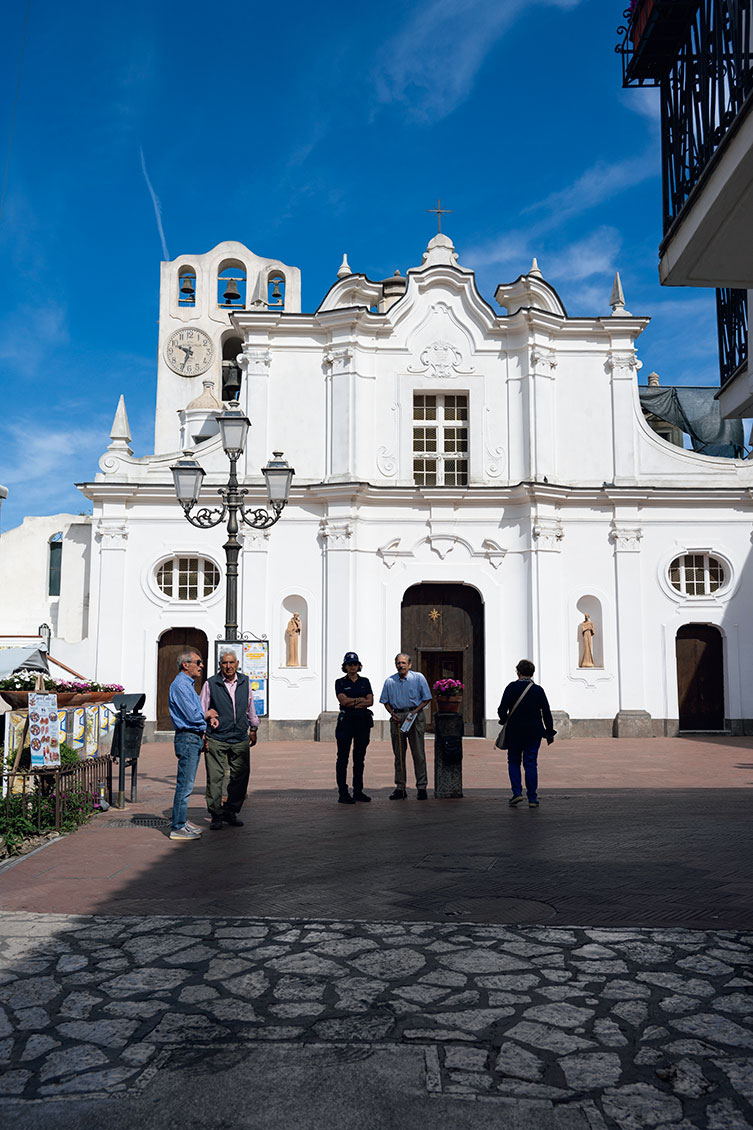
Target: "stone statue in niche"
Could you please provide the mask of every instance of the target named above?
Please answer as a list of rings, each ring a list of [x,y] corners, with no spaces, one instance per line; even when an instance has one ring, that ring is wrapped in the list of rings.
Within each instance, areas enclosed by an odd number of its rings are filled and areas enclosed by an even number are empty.
[[[589,613],[585,613],[584,621],[579,625],[579,629],[582,641],[582,653],[579,665],[580,668],[594,668],[593,645],[593,638],[595,634],[595,628]]]
[[[300,638],[302,627],[300,615],[296,612],[292,616],[287,625],[285,634],[287,651],[286,664],[287,667],[296,667],[300,666]]]

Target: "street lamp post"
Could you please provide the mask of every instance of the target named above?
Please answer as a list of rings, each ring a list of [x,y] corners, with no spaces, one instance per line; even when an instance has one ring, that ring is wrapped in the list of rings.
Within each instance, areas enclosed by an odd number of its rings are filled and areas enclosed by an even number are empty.
[[[205,472],[197,461],[187,457],[179,460],[171,469],[177,496],[187,520],[196,527],[206,529],[215,527],[227,518],[227,540],[224,545],[226,560],[226,591],[225,638],[230,641],[238,639],[238,560],[241,546],[238,538],[239,520],[255,529],[267,529],[278,521],[287,502],[294,471],[282,456],[282,452],[274,452],[273,457],[261,470],[266,480],[270,511],[263,508],[246,508],[243,500],[248,491],[239,485],[235,467],[243,451],[250,422],[240,411],[227,411],[217,415],[224,450],[231,464],[227,485],[217,490],[223,503],[221,507],[200,507],[193,516],[190,511],[197,505]]]

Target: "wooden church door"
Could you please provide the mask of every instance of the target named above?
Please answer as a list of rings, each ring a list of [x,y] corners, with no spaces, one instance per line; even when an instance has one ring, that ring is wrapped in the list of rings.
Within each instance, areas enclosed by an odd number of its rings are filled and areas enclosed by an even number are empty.
[[[424,583],[410,587],[403,597],[401,617],[401,649],[412,658],[414,670],[419,670],[427,679],[430,689],[439,678],[454,677],[465,684],[462,709],[466,736],[484,736],[484,624],[483,603],[477,590],[468,585]],[[432,703],[429,730],[433,728],[434,703]]]
[[[703,730],[719,731],[724,729],[724,690],[723,643],[721,634],[717,628],[710,625],[690,624],[679,628],[676,639],[676,655],[678,688],[679,726],[680,730],[698,731]]]
[[[202,656],[205,665],[203,677],[196,680],[196,688],[198,693],[204,680],[210,673],[208,669],[208,644],[206,635],[203,631],[193,628],[175,628],[167,631],[160,637],[158,649],[157,706],[157,720],[156,727],[158,731],[168,731],[173,729],[168,706],[169,687],[177,675],[177,657],[182,652],[192,649]]]

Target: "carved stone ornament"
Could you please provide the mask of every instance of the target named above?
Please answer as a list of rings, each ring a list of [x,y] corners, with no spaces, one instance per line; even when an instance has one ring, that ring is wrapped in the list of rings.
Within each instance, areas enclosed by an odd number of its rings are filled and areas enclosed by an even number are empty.
[[[499,477],[505,468],[504,463],[505,450],[503,446],[494,443],[490,435],[493,425],[492,409],[487,405],[484,410],[484,448],[486,457],[484,466],[484,470],[487,477],[494,478]]]
[[[239,531],[239,537],[243,536],[243,544],[244,550],[253,551],[266,551],[269,547],[269,543],[271,534],[271,530],[257,530],[251,529],[247,530]]]
[[[533,527],[533,537],[536,549],[548,551],[560,551],[560,543],[564,537],[564,530],[561,523],[558,519],[539,519]]]
[[[495,570],[499,568],[507,552],[507,550],[491,539],[485,539],[482,543],[482,554],[492,566]]]
[[[337,348],[328,348],[324,354],[324,363],[331,368],[333,373],[344,373],[349,371],[351,361],[354,355],[354,351],[350,346]]]
[[[124,522],[108,522],[100,520],[97,525],[95,530],[95,534],[103,550],[108,549],[125,549],[129,533],[128,525]]]
[[[643,536],[643,532],[641,528],[635,527],[624,527],[613,525],[609,534],[609,540],[614,546],[616,552],[640,552],[640,541]]]
[[[320,523],[320,534],[329,548],[334,548],[347,545],[353,533],[353,527],[351,522],[346,520],[338,520],[332,521],[328,519],[323,519]]]
[[[458,543],[465,548],[471,558],[485,558],[495,570],[499,568],[506,554],[507,550],[491,539],[485,539],[482,543],[480,550],[473,549],[468,543],[458,536],[449,534],[432,534],[418,543],[428,545],[443,561]],[[399,559],[415,558],[415,549],[400,549],[401,539],[396,536],[378,548],[377,553],[387,568],[391,569]]]
[[[242,369],[246,370],[248,376],[267,376],[271,361],[271,353],[269,349],[244,349],[238,358],[238,363]]]
[[[531,370],[533,374],[543,376],[554,377],[554,372],[558,365],[558,360],[555,352],[551,349],[534,345],[531,350],[530,359]]]
[[[472,366],[466,369],[462,368],[462,355],[458,349],[449,342],[442,340],[437,340],[423,349],[419,357],[420,365],[416,366],[408,366],[408,371],[412,373],[421,373],[430,372],[432,377],[439,379],[451,378],[455,376],[471,374],[474,370]]]
[[[617,350],[613,350],[608,353],[606,361],[606,369],[611,372],[614,378],[621,379],[632,379],[641,367],[643,363],[638,359],[634,351]]]
[[[414,556],[411,551],[399,550],[401,539],[397,537],[391,539],[377,549],[377,554],[382,560],[384,564],[388,569],[392,568],[399,558]]]

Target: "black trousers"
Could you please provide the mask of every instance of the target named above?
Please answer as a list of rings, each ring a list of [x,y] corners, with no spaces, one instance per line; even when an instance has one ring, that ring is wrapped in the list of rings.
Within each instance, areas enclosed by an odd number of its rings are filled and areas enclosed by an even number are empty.
[[[340,795],[347,793],[347,770],[351,744],[353,748],[353,792],[357,794],[363,791],[363,778],[365,755],[370,739],[370,716],[363,711],[354,712],[355,717],[349,717],[347,713],[342,720],[338,720],[335,732],[337,746],[336,781]]]

